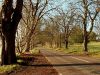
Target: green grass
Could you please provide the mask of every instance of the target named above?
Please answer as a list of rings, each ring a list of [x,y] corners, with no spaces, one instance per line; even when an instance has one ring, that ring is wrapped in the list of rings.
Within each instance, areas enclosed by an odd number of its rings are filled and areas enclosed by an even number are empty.
[[[17,60],[18,63],[22,63],[24,61],[20,59]]]
[[[89,53],[93,56],[95,56],[100,57],[100,42],[90,42],[88,47],[89,51]]]
[[[0,73],[10,72],[17,69],[17,68],[21,66],[17,65],[3,65],[5,66],[1,66],[0,69]]]
[[[69,54],[84,54],[83,49],[83,44],[72,44],[74,45],[69,45],[69,48],[68,49],[62,48],[58,48],[55,50],[59,51],[62,51]],[[99,56],[100,58],[100,42],[90,42],[88,45],[89,54],[93,56]]]
[[[36,55],[40,53],[40,50],[36,48],[33,49],[29,51],[34,55]]]
[[[75,54],[79,54],[80,53],[81,55],[82,51],[82,45],[78,45],[77,44],[73,45],[70,45],[68,49],[63,48],[59,48],[55,49],[58,51],[62,51],[66,53]]]

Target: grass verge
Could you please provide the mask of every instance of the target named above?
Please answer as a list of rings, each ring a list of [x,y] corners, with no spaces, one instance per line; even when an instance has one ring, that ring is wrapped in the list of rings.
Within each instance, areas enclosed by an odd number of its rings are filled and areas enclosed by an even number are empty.
[[[20,66],[18,65],[2,65],[4,66],[0,66],[0,74],[3,75],[4,73],[8,74],[12,72],[13,71],[17,70]]]
[[[36,55],[40,53],[40,50],[36,48],[35,48],[31,50],[30,49],[30,53],[33,53],[31,54]]]
[[[84,54],[83,48],[83,44],[72,44],[74,45],[69,45],[69,48],[67,49],[63,47],[64,48],[57,48],[54,50],[59,51],[69,54],[76,54],[80,55]],[[100,42],[90,42],[88,45],[88,51],[90,56],[96,57],[100,57]]]

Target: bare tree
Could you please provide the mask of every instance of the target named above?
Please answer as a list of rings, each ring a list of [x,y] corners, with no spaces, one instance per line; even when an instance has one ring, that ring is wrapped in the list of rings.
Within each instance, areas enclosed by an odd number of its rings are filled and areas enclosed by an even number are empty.
[[[73,9],[69,9],[67,12],[67,13],[63,10],[59,11],[60,16],[58,18],[61,20],[59,21],[58,21],[60,26],[59,26],[61,29],[63,33],[64,31],[64,35],[65,39],[64,38],[65,42],[65,48],[68,48],[68,43],[69,37],[71,33],[71,29],[74,24],[73,24],[75,19],[74,18],[75,14]]]
[[[84,34],[84,52],[87,53],[88,51],[88,47],[87,46],[90,33],[92,32],[95,20],[99,12],[97,10],[97,6],[93,0],[81,0],[81,1],[77,3],[79,3],[82,5],[79,5],[77,9],[81,11],[79,11],[78,10],[78,14],[80,12],[80,15],[82,19],[83,28],[84,32],[83,30]],[[89,31],[86,30],[90,27]],[[80,9],[79,7],[80,6]],[[88,26],[89,26],[89,27],[88,28]]]
[[[48,3],[48,1],[46,0],[45,1],[42,1],[42,0],[37,0],[33,2],[32,0],[30,0],[28,1],[28,4],[24,5],[26,11],[26,14],[23,14],[23,16],[25,16],[23,17],[23,20],[26,25],[26,27],[27,29],[26,29],[26,34],[27,36],[26,36],[27,38],[26,38],[26,51],[29,51],[30,50],[30,43],[33,35],[35,34],[35,30],[37,26],[38,25],[41,18],[44,16],[45,13],[45,9],[46,9]],[[25,15],[28,14],[27,16]],[[26,17],[25,19],[24,17]],[[26,19],[27,18],[27,19]]]

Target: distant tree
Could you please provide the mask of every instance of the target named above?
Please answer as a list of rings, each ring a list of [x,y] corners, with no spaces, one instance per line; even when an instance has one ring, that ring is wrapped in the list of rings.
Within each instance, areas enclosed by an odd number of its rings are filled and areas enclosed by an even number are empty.
[[[62,10],[58,11],[60,15],[59,14],[58,19],[61,19],[57,22],[59,22],[59,27],[61,28],[60,31],[61,29],[64,34],[64,38],[65,36],[64,40],[65,44],[65,48],[68,48],[69,38],[71,34],[71,30],[74,25],[74,20],[75,20],[74,16],[75,16],[74,10],[70,8],[66,13],[64,10]]]
[[[62,34],[60,26],[60,23],[61,25],[59,17],[61,16],[57,15],[55,16],[53,17],[55,18],[49,18],[51,19],[50,23],[51,23],[49,30],[52,32],[53,36],[53,41],[54,47],[61,48],[62,47],[61,43],[62,39],[61,33]]]
[[[81,27],[77,25],[73,27],[71,31],[70,41],[72,41],[74,43],[83,43],[83,31]]]

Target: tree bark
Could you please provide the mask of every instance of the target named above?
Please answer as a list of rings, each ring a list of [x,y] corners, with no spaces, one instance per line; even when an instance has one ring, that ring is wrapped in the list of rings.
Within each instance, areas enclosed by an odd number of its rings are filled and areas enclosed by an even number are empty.
[[[85,18],[83,23],[84,25],[84,52],[87,53],[88,51],[87,44],[88,46],[88,34],[86,28],[87,30],[87,26],[86,23],[87,25]]]
[[[87,53],[88,51],[87,44],[88,46],[88,37],[85,33],[84,38],[84,52]]]
[[[17,61],[15,51],[15,33],[11,34],[13,33],[8,33],[8,34],[5,39],[6,39],[6,44],[5,42],[6,48],[5,50],[7,51],[6,54],[7,52],[8,64],[15,64]]]
[[[7,57],[6,54],[7,56],[5,49],[5,39],[3,35],[1,35],[2,43],[2,49],[1,58],[2,62],[1,60],[1,65],[6,64],[7,64],[7,60],[6,62],[7,59]]]
[[[87,0],[83,0],[84,7],[84,11],[83,24],[84,28],[83,26],[84,30],[83,33],[84,31],[84,51],[86,55],[88,51],[87,44],[88,46],[88,38],[87,27],[87,23],[88,11]]]
[[[60,49],[62,46],[61,42],[62,42],[61,38],[61,34],[60,32],[59,39],[59,45]]]
[[[31,30],[28,35],[26,39],[26,48],[25,52],[29,52],[30,51],[31,43],[30,45],[32,37],[32,36],[34,32],[34,30]]]
[[[68,46],[68,35],[67,28],[65,28],[65,47],[67,50]]]
[[[68,38],[65,38],[65,48],[68,49]]]
[[[29,52],[30,51],[30,47],[31,37],[29,35],[26,40],[27,40],[26,43],[26,48],[25,52]]]
[[[15,50],[15,38],[17,27],[22,16],[21,11],[22,13],[23,0],[17,0],[16,8],[14,10],[13,7],[13,0],[5,0],[4,2],[3,9],[2,7],[3,12],[2,13],[4,14],[2,20],[2,65],[6,65],[15,64],[17,62]]]
[[[10,24],[8,24],[10,23],[3,20],[4,22],[2,24],[2,34],[3,32],[2,41],[2,64],[8,65],[9,64],[15,64],[17,61],[15,51],[15,39],[16,29],[11,29],[13,28],[9,26],[13,26]],[[8,25],[9,27],[5,26]]]

